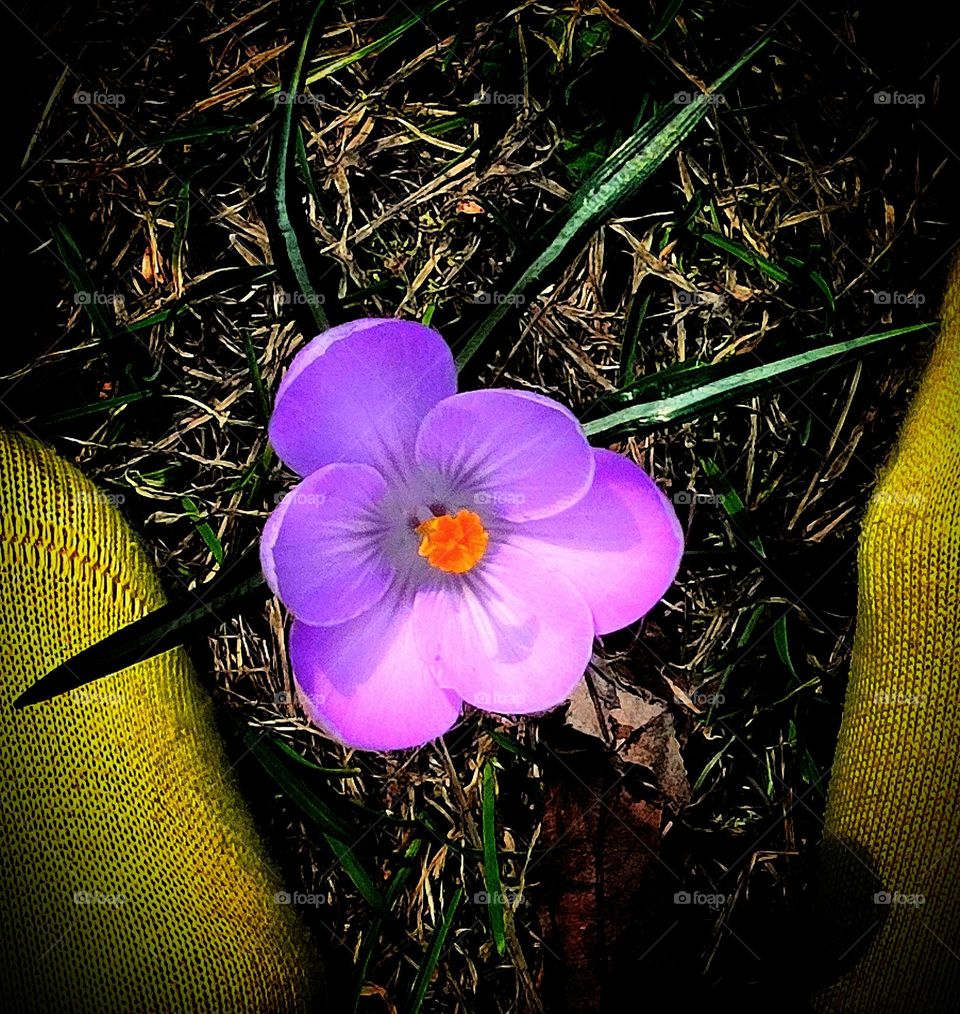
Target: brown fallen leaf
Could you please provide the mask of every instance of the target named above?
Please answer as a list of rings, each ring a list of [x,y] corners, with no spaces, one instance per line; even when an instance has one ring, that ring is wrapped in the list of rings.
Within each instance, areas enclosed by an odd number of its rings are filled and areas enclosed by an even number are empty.
[[[622,1004],[628,983],[635,982],[629,970],[669,930],[671,913],[665,913],[659,901],[673,890],[671,873],[660,861],[662,810],[657,802],[646,799],[640,780],[619,776],[599,752],[570,759],[570,776],[559,779],[548,790],[541,841],[547,849],[536,899],[537,911],[546,946],[541,989],[546,1008],[554,1014],[597,1014],[634,1008]]]
[[[455,211],[459,214],[476,215],[485,214],[485,208],[475,201],[468,199],[458,200]]]
[[[640,688],[628,689],[617,684],[615,680],[596,673],[590,675],[578,686],[569,700],[566,716],[566,724],[577,731],[606,742],[616,760],[645,767],[655,774],[660,789],[675,811],[689,802],[690,789],[673,722],[667,703]]]
[[[547,1009],[558,1014],[598,1014],[631,1008],[639,999],[634,970],[676,926],[676,915],[670,904],[678,877],[661,856],[661,831],[667,806],[676,813],[689,799],[689,785],[668,703],[642,688],[624,686],[610,664],[595,660],[591,672],[569,699],[565,716],[571,749],[554,755],[562,766],[548,788],[541,840],[546,849],[536,907],[546,943],[543,988]],[[641,993],[649,998],[656,991],[645,977]]]

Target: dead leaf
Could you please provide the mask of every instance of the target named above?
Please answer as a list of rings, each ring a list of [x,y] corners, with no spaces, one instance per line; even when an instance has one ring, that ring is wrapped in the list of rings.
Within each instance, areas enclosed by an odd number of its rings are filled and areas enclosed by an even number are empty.
[[[565,721],[567,725],[579,732],[603,741],[620,761],[644,766],[653,772],[663,793],[674,809],[679,809],[689,801],[689,785],[672,718],[666,702],[640,689],[628,690],[599,674],[591,674],[579,684],[569,700]]]
[[[475,201],[468,199],[458,200],[455,211],[459,214],[474,215],[481,215],[486,213],[484,207]]]

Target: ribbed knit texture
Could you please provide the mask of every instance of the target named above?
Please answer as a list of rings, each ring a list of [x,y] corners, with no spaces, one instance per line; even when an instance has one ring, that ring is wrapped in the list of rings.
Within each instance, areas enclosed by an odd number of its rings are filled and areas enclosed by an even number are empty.
[[[822,1012],[931,1012],[960,1010],[960,589],[960,270],[955,267],[945,298],[941,333],[890,462],[867,509],[860,542],[858,615],[846,701],[829,790],[820,891],[820,931],[833,942],[834,958],[851,968],[818,998],[815,1009]]]
[[[201,1012],[279,1014],[306,1010],[320,967],[293,909],[273,902],[279,887],[231,778],[207,701],[182,650],[174,650],[51,702],[16,712],[9,705],[24,688],[66,658],[164,603],[159,583],[144,553],[106,496],[71,466],[33,440],[0,431],[0,828],[0,1007],[7,1011],[118,1014]]]

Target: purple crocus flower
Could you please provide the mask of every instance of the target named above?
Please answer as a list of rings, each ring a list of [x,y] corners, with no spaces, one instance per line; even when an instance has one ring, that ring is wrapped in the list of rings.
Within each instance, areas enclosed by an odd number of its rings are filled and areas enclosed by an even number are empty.
[[[447,344],[435,331],[414,322],[364,318],[329,329],[299,352],[280,384],[268,435],[277,454],[304,479],[287,494],[267,522],[260,547],[265,579],[295,617],[290,635],[290,661],[304,709],[319,726],[346,745],[372,750],[420,746],[453,726],[464,703],[509,714],[540,712],[563,702],[581,678],[591,656],[593,638],[637,621],[657,602],[677,574],[683,537],[672,507],[650,478],[626,457],[590,447],[575,417],[559,403],[532,393],[498,388],[457,394],[455,365]]]

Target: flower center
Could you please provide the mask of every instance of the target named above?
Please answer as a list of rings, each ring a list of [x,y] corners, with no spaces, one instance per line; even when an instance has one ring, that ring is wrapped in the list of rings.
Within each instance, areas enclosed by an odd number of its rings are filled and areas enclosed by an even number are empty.
[[[432,566],[448,573],[467,573],[482,559],[488,544],[489,536],[477,514],[463,508],[455,515],[443,514],[430,518],[416,526],[416,533],[422,537],[418,552]]]

